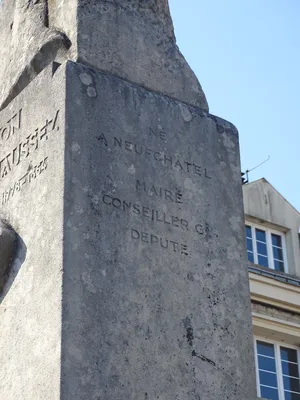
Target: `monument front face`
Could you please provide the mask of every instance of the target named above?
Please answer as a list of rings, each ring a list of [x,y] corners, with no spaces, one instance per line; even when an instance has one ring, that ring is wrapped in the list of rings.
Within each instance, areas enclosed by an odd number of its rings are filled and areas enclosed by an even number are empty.
[[[243,220],[237,131],[232,125],[201,110],[69,61],[55,72],[49,67],[0,113],[0,190],[1,218],[8,221],[19,235],[16,258],[1,296],[1,332],[0,339],[1,369],[0,398],[33,400],[80,400],[84,399],[119,400],[162,399],[251,400],[255,398],[248,282],[243,237]]]
[[[64,238],[64,264],[62,330],[62,399],[158,399],[253,400],[255,396],[247,271],[244,248],[239,157],[237,132],[231,124],[194,108],[74,63],[67,64]]]

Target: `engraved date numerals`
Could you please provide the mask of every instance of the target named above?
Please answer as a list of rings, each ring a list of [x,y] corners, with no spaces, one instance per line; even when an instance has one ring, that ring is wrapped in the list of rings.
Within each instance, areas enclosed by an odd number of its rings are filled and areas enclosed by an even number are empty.
[[[2,201],[2,205],[6,204],[10,199],[14,197],[16,193],[20,192],[34,180],[38,178],[47,169],[48,165],[48,157],[47,157],[37,164],[33,166],[29,165],[28,172],[15,182],[13,185],[3,192],[1,197]]]

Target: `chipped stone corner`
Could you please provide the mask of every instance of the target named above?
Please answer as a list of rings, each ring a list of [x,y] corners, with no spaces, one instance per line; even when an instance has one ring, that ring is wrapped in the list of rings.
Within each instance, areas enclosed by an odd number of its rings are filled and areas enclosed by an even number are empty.
[[[225,133],[233,135],[237,137],[239,136],[239,134],[237,128],[231,123],[224,119],[211,114],[208,114],[208,117],[212,119],[215,122],[218,133],[223,134]]]

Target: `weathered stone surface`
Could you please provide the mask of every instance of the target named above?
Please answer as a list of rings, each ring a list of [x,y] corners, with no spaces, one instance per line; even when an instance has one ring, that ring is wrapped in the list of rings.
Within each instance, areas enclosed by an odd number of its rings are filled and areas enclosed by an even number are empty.
[[[177,47],[171,18],[167,0],[134,1],[114,0],[105,1],[93,0],[79,0],[77,44],[78,48],[77,60],[105,71],[139,84],[148,88],[207,110],[208,108],[205,96],[197,79]]]
[[[81,62],[148,88],[207,110],[208,107],[205,96],[197,79],[177,47],[167,0],[134,1],[110,0],[13,0],[1,2],[0,10],[0,39],[5,45],[1,49],[0,79],[2,83],[0,95],[0,108],[4,108],[31,80],[53,60],[60,61],[67,59]]]
[[[14,230],[4,221],[0,220],[0,293],[1,293],[9,271],[9,269],[12,263],[16,246],[16,234]]]
[[[17,249],[8,279],[0,296],[0,398],[8,400],[60,400],[61,296],[62,287],[63,227],[64,147],[64,128],[65,80],[63,71],[58,71],[52,79],[52,68],[47,69],[0,113],[0,217],[9,222],[19,235]],[[43,136],[47,127],[49,136]]]
[[[176,399],[253,400],[255,394],[247,265],[245,261],[239,156],[237,131],[231,124],[194,108],[133,86],[121,80],[97,73],[77,64],[69,63],[67,77],[67,97],[73,105],[67,104],[65,215],[65,265],[63,295],[63,315],[62,368],[64,372],[62,386],[62,398],[137,399]]]
[[[232,125],[199,109],[146,90],[119,79],[72,62],[60,66],[52,78],[52,68],[45,69],[0,115],[1,139],[0,184],[1,216],[15,226],[27,249],[26,258],[2,302],[0,343],[1,373],[0,397],[9,400],[21,399],[66,400],[98,399],[105,400],[175,399],[182,400],[253,400],[256,396],[251,331],[249,291],[243,234],[243,217],[237,130]]]
[[[11,0],[0,3],[0,30],[1,48],[0,79],[1,84],[0,91],[0,109],[6,107],[9,102],[28,85],[30,81],[55,59],[59,60],[66,57],[65,53],[70,44],[66,36],[61,32],[49,28],[48,19],[48,7],[47,0]]]

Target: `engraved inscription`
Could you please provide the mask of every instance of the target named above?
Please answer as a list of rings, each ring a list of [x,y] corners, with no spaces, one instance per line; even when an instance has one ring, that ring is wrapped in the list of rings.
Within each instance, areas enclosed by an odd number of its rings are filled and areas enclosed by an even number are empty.
[[[51,120],[46,120],[42,127],[35,129],[34,133],[29,134],[26,139],[20,142],[13,150],[6,154],[4,158],[0,159],[0,180],[7,176],[13,169],[16,166],[26,159],[34,152],[39,149],[40,143],[44,141],[48,140],[48,136],[53,132],[59,130],[58,119],[59,113],[59,109]]]
[[[153,136],[157,138],[166,143],[167,142],[166,137],[166,132],[164,132],[161,126],[160,126],[158,130],[155,130],[151,128],[149,128],[149,132],[150,136]]]
[[[47,169],[48,165],[48,156],[41,161],[41,162],[34,166],[29,166],[28,171],[28,172],[15,182],[13,186],[3,192],[1,196],[2,201],[2,205],[6,204],[15,194],[21,191],[34,180],[40,176]]]
[[[115,136],[110,142],[102,132],[97,138],[101,145],[105,147],[109,147],[118,148],[125,152],[129,152],[140,157],[144,159],[152,159],[157,163],[166,167],[177,169],[182,171],[191,176],[196,175],[208,179],[212,179],[208,172],[206,168],[197,164],[193,162],[189,162],[180,158],[177,156],[171,155],[159,150],[153,149],[146,147],[142,144],[135,143]]]
[[[156,234],[146,232],[131,228],[131,239],[134,241],[139,241],[147,244],[151,246],[161,248],[165,250],[169,250],[175,253],[178,253],[183,256],[188,256],[189,254],[188,246],[184,244],[168,239],[168,238],[155,235]]]
[[[183,194],[180,189],[175,189],[175,191],[173,191],[160,187],[153,185],[148,185],[143,181],[136,180],[136,191],[139,192],[143,192],[147,194],[148,196],[153,197],[157,197],[174,203],[183,204],[182,200]]]
[[[169,212],[166,207],[166,203],[170,203],[174,205],[179,205],[179,213],[184,212],[183,206],[184,202],[184,194],[181,188],[176,187],[171,190],[143,179],[135,179],[135,189],[139,199],[143,199],[147,195],[155,201],[161,200],[163,204],[163,210],[158,208],[147,206],[142,202],[135,200],[133,202],[109,193],[103,193],[102,199],[102,203],[108,207],[130,214],[135,217],[140,218],[144,221],[148,220],[151,225],[151,229],[155,225],[165,226],[167,234],[154,232],[149,232],[147,228],[142,228],[130,227],[130,238],[133,242],[142,244],[151,247],[160,248],[180,256],[190,256],[191,251],[186,244],[180,243],[194,235],[194,239],[207,241],[218,237],[218,233],[214,231],[208,223],[192,217],[190,221],[181,217],[176,211]],[[117,155],[121,152],[134,160],[140,160],[143,164],[148,162],[151,166],[155,166],[161,169],[163,167],[174,170],[180,171],[184,174],[192,178],[198,178],[208,180],[213,179],[207,168],[197,163],[192,159],[188,161],[177,154],[168,153],[165,147],[161,148],[167,141],[167,135],[161,126],[156,129],[149,128],[149,136],[156,141],[157,148],[155,144],[148,145],[132,140],[127,137],[117,135],[111,136],[101,133],[96,138],[102,148],[107,150],[111,155],[113,150]],[[181,239],[176,238],[172,238],[172,231],[178,230],[182,232]],[[131,166],[128,170],[130,174],[134,173],[135,169]]]
[[[106,205],[122,211],[130,213],[141,218],[176,228],[181,231],[188,232],[188,231],[196,233],[200,236],[207,239],[211,239],[213,237],[218,237],[218,234],[214,232],[211,228],[208,223],[200,221],[194,225],[188,221],[178,216],[170,214],[158,209],[147,207],[138,202],[134,203],[129,201],[120,199],[107,194],[102,196],[102,202]]]
[[[103,203],[107,205],[126,212],[128,211],[135,215],[145,219],[168,225],[175,227],[184,231],[189,231],[189,226],[188,221],[182,218],[178,217],[174,215],[170,215],[160,210],[155,209],[144,206],[141,204],[119,199],[119,198],[108,195],[104,195],[102,198]]]
[[[2,141],[6,141],[10,139],[13,135],[15,135],[17,131],[21,129],[22,114],[22,110],[21,108],[18,112],[14,113],[12,117],[7,121],[7,123],[0,127],[0,138]]]

